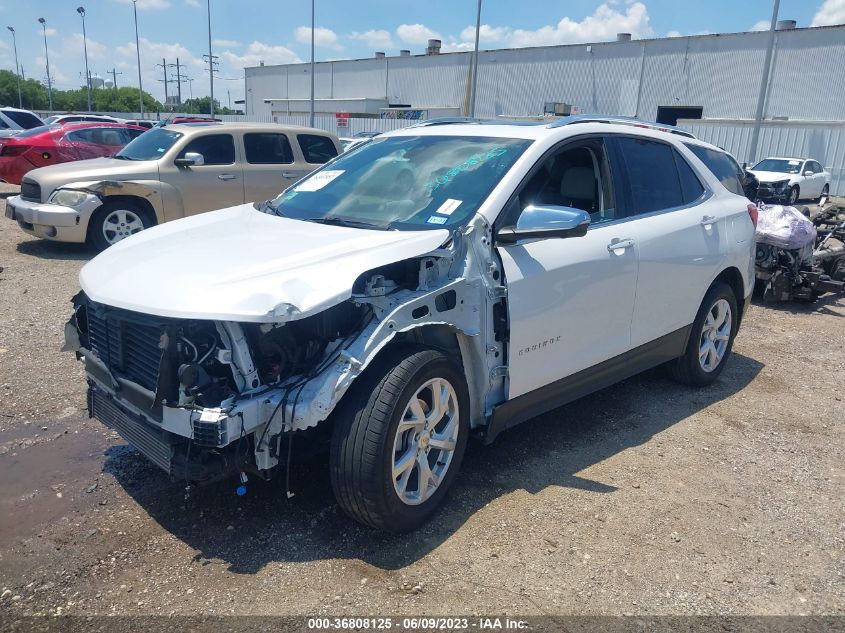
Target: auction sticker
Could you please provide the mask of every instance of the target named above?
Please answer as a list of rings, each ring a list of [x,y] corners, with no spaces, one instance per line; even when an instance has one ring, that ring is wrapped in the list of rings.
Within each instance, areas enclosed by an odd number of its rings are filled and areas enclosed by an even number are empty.
[[[321,189],[338,177],[343,174],[345,170],[324,170],[315,174],[297,186],[293,189],[298,192],[313,192]]]
[[[435,213],[448,216],[452,214],[462,202],[461,200],[451,199],[447,199],[435,212]]]

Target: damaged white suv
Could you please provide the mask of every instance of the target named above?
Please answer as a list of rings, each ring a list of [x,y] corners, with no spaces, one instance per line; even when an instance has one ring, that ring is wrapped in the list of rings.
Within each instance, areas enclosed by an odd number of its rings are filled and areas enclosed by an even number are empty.
[[[173,477],[199,483],[235,475],[268,478],[314,445],[330,446],[331,478],[338,504],[352,517],[373,527],[402,532],[419,526],[441,502],[457,473],[470,434],[489,442],[508,427],[664,362],[678,379],[696,386],[712,383],[724,367],[752,289],[755,208],[710,171],[727,155],[683,132],[619,120],[571,117],[552,124],[514,125],[476,121],[437,120],[383,135],[341,156],[265,204],[239,206],[157,226],[114,245],[84,267],[65,339],[86,365],[90,411]]]

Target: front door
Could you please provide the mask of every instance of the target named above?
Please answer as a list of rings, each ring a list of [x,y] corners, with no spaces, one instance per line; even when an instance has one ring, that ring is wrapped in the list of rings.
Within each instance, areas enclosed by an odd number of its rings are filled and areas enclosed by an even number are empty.
[[[184,158],[187,153],[199,153],[203,158],[204,164],[187,167],[177,167],[172,159],[161,163],[160,172],[162,181],[173,186],[181,195],[183,216],[239,205],[244,202],[243,170],[237,155],[234,137],[230,134],[214,133],[193,138],[178,153],[177,158]],[[177,210],[168,210],[168,219],[179,216]]]
[[[630,332],[638,269],[636,246],[624,221],[617,217],[617,192],[611,179],[604,142],[599,137],[567,144],[544,161],[510,203],[506,220],[510,224],[528,204],[562,206],[582,209],[590,213],[591,225],[585,237],[540,239],[496,247],[504,266],[510,326],[508,399],[513,398],[625,353],[630,345]]]

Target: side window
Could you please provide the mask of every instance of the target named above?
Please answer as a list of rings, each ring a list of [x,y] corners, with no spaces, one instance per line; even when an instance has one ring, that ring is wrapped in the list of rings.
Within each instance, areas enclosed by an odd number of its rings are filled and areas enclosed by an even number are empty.
[[[28,112],[13,110],[3,110],[2,113],[24,129],[31,129],[43,125],[39,118]]]
[[[72,142],[94,143],[98,143],[95,137],[95,129],[84,129],[82,130],[78,130],[71,132],[66,135],[66,139]]]
[[[286,135],[277,133],[248,133],[243,136],[247,163],[253,164],[290,164],[294,162],[291,145]]]
[[[694,155],[702,161],[727,190],[735,194],[745,196],[741,180],[741,176],[736,172],[735,163],[727,153],[700,146],[686,143],[686,147],[691,150]]]
[[[304,157],[307,163],[316,164],[322,164],[335,157],[338,153],[332,141],[329,137],[309,134],[298,134],[297,138]]]
[[[127,142],[125,137],[120,129],[114,128],[92,128],[94,142],[98,144],[112,146],[122,146]]]
[[[140,130],[132,128],[125,128],[124,131],[128,136],[129,140],[133,140],[145,132],[147,130]]]
[[[227,165],[235,163],[235,156],[234,141],[232,135],[226,134],[216,134],[198,137],[192,140],[188,144],[180,153],[177,157],[182,158],[189,152],[199,153],[203,156],[205,165]]]
[[[812,169],[815,173],[822,173],[823,169],[821,165],[817,162],[816,161],[812,161],[811,163]]]
[[[680,178],[682,191],[685,204],[690,204],[702,196],[704,192],[704,188],[701,183],[698,177],[683,157],[677,151],[673,150],[673,153]]]
[[[546,159],[540,168],[525,185],[518,195],[520,211],[530,205],[545,205],[571,207],[583,210],[590,214],[592,225],[616,219],[616,207],[609,166],[603,144],[599,140],[581,145],[569,146]]]
[[[630,215],[643,214],[683,206],[685,202],[673,149],[670,145],[644,138],[622,137],[617,141],[628,178],[632,207]]]

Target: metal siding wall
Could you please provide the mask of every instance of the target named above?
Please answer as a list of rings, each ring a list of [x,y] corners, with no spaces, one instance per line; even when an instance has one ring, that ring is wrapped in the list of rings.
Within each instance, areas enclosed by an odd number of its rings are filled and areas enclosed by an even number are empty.
[[[463,113],[470,63],[470,54],[457,54],[407,57],[391,57],[387,99],[392,103],[406,103],[418,107],[434,106],[449,107],[459,107]]]
[[[761,129],[758,153],[760,157],[773,156],[789,156],[815,158],[831,173],[831,193],[838,195],[845,195],[845,123],[828,124],[809,122],[766,122]],[[735,156],[740,163],[748,161],[748,152],[753,125],[752,121],[685,121],[680,125],[700,139],[723,148]]]
[[[345,61],[333,62],[334,72],[334,97],[358,97],[385,98],[385,81],[386,59],[371,59],[369,60]],[[394,62],[392,57],[389,61],[391,67]]]
[[[645,42],[645,60],[640,105],[637,113],[640,118],[656,120],[658,106],[698,106],[703,104],[691,102],[689,98],[688,83],[691,61],[687,54],[687,37]]]

